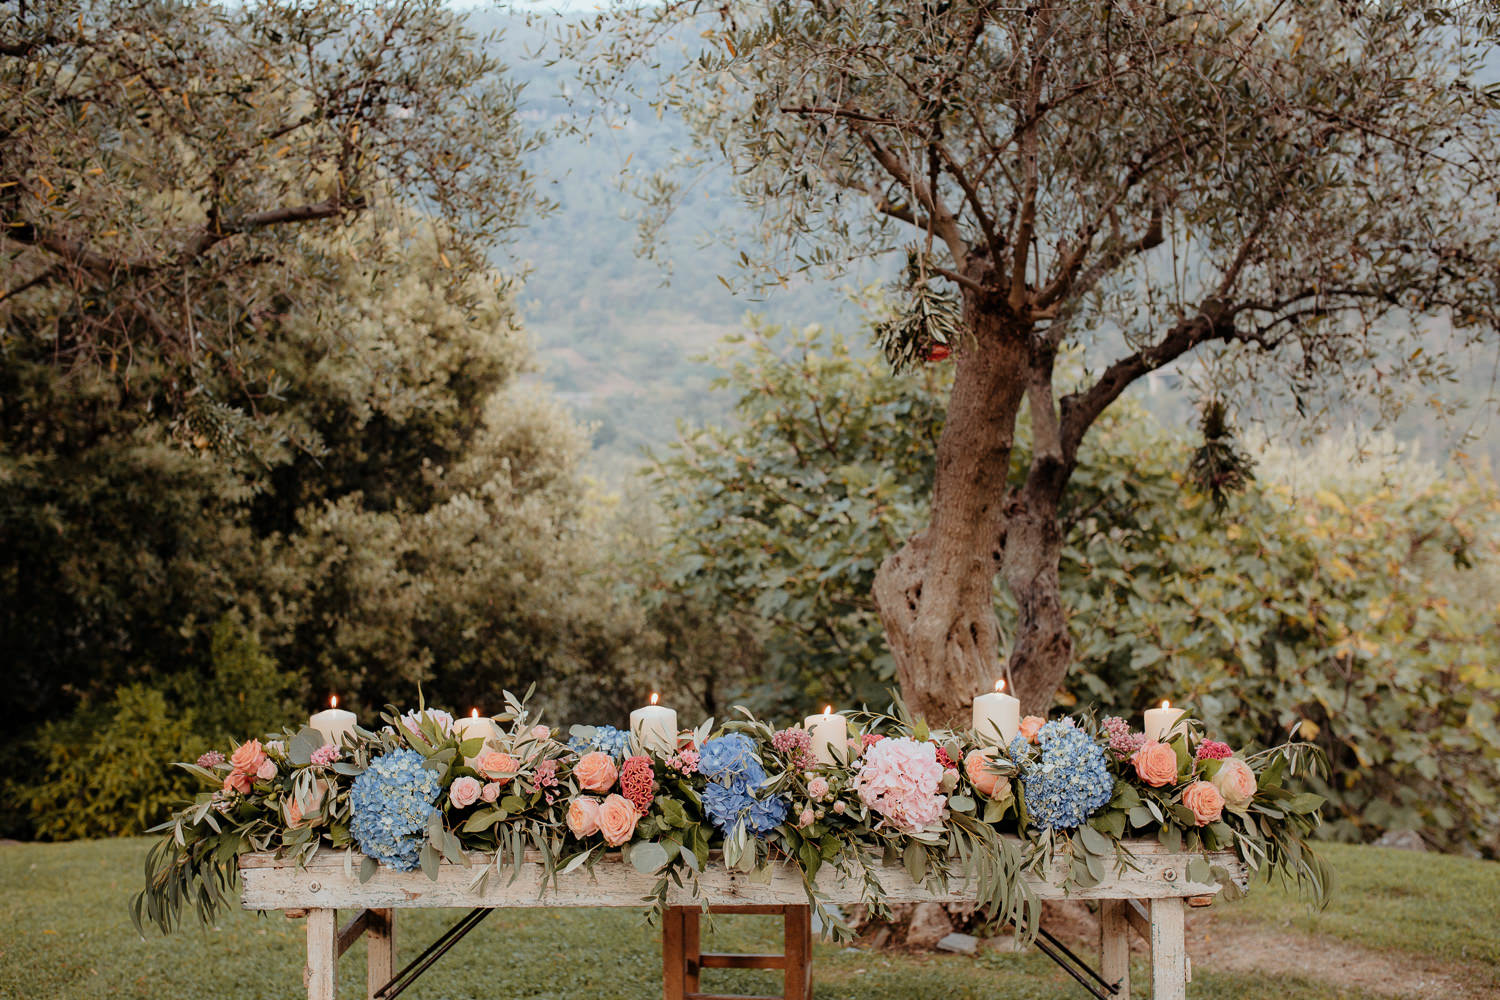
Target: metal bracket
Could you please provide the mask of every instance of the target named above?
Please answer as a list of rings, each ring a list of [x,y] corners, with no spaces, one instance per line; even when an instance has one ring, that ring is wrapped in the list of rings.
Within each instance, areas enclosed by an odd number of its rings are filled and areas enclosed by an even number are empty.
[[[1058,939],[1043,928],[1038,927],[1038,937],[1034,942],[1040,951],[1072,977],[1086,991],[1098,1000],[1108,1000],[1119,993],[1119,984],[1109,982],[1091,966],[1080,958]]]
[[[391,980],[373,994],[374,1000],[393,1000],[415,982],[420,975],[492,912],[491,908],[475,908],[452,925],[418,956],[393,976]]]

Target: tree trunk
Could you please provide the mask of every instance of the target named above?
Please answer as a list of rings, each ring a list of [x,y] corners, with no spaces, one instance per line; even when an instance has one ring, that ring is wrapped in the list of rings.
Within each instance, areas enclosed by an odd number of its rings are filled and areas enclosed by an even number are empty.
[[[1066,482],[1066,472],[1048,457],[1037,457],[1026,485],[1008,508],[1003,577],[1018,607],[1017,622],[1009,663],[1012,690],[1026,714],[1045,715],[1072,661],[1072,647],[1060,591],[1059,572],[1062,538],[1058,515],[1062,490]]]
[[[1008,328],[999,317],[966,303],[966,318],[974,339],[956,354],[957,372],[938,449],[930,525],[881,563],[873,592],[909,708],[935,724],[967,724],[973,696],[991,689],[1000,673],[998,630],[993,606],[992,582],[1004,559],[1006,482],[1018,412],[1026,391],[1029,362],[1025,331]]]

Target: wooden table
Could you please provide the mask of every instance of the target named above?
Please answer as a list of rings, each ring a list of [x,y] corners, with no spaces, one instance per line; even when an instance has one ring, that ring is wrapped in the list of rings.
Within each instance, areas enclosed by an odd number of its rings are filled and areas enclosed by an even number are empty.
[[[245,909],[305,912],[307,920],[307,961],[305,976],[309,1000],[335,1000],[338,958],[362,933],[368,937],[368,993],[373,998],[396,975],[395,910],[406,908],[642,907],[658,881],[611,856],[600,861],[592,872],[580,870],[558,877],[556,886],[541,890],[542,863],[526,860],[513,883],[510,868],[491,876],[480,891],[469,888],[488,856],[473,854],[474,868],[443,863],[434,882],[421,871],[399,873],[382,867],[368,883],[358,881],[361,857],[323,849],[301,870],[263,853],[241,857],[242,904]],[[1122,1000],[1129,999],[1129,934],[1133,928],[1150,942],[1154,1000],[1183,1000],[1191,972],[1185,946],[1185,903],[1211,901],[1219,885],[1190,881],[1187,866],[1200,855],[1171,853],[1153,841],[1129,842],[1134,868],[1111,874],[1098,886],[1064,891],[1061,873],[1052,878],[1026,876],[1039,898],[1101,900],[1101,972]],[[767,880],[712,866],[700,874],[698,899],[676,888],[668,901],[672,906],[802,906],[807,902],[800,874],[793,867],[773,867]],[[913,883],[902,867],[881,870],[879,877],[890,903],[973,901],[974,889],[960,880],[952,880],[946,893],[933,893]],[[861,882],[825,868],[818,884],[831,904],[861,903]],[[1211,855],[1212,864],[1224,866],[1243,887],[1246,872],[1231,853]],[[341,930],[337,921],[338,909],[357,914]]]

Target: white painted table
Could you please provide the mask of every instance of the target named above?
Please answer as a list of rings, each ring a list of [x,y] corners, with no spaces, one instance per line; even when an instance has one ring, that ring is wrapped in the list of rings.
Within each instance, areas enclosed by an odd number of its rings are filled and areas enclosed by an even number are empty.
[[[481,890],[469,890],[487,856],[472,854],[475,868],[443,863],[435,881],[420,871],[401,873],[381,867],[369,882],[359,882],[360,856],[323,849],[301,870],[268,854],[247,854],[240,859],[243,908],[307,912],[307,980],[308,1000],[335,1000],[338,957],[362,934],[368,935],[368,992],[371,997],[395,975],[394,911],[404,908],[641,907],[658,881],[612,856],[599,861],[592,872],[581,870],[557,877],[556,884],[543,887],[541,862],[523,861],[520,876],[512,882],[510,867],[491,875]],[[1191,972],[1185,946],[1185,902],[1211,900],[1221,887],[1188,879],[1188,863],[1202,855],[1170,853],[1154,841],[1129,842],[1134,867],[1108,876],[1094,888],[1063,890],[1061,872],[1054,879],[1026,876],[1038,898],[1101,900],[1101,973],[1109,983],[1119,983],[1115,996],[1129,1000],[1129,934],[1133,928],[1150,942],[1154,1000],[1183,1000]],[[668,905],[801,905],[807,901],[800,874],[794,867],[773,867],[769,879],[754,880],[744,874],[712,866],[699,877],[699,898],[674,887]],[[951,879],[947,892],[937,894],[913,883],[902,867],[883,869],[879,877],[890,903],[973,901],[972,885]],[[861,880],[842,880],[834,870],[820,872],[819,887],[831,904],[861,903]],[[1231,853],[1210,855],[1211,863],[1225,867],[1243,888],[1246,871]],[[341,930],[337,922],[338,909],[358,914]]]

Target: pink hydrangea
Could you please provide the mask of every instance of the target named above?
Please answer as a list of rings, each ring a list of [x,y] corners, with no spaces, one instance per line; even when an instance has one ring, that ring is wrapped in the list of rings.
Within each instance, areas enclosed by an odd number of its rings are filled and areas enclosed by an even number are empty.
[[[1226,760],[1234,754],[1232,748],[1226,743],[1209,739],[1205,739],[1197,746],[1196,755],[1196,760]]]
[[[902,737],[881,740],[866,749],[854,784],[862,801],[903,833],[916,833],[939,822],[945,812],[946,800],[939,790],[945,768],[939,763],[934,745]]]
[[[329,766],[338,760],[340,753],[337,747],[332,744],[324,744],[310,754],[310,763],[315,766]]]

